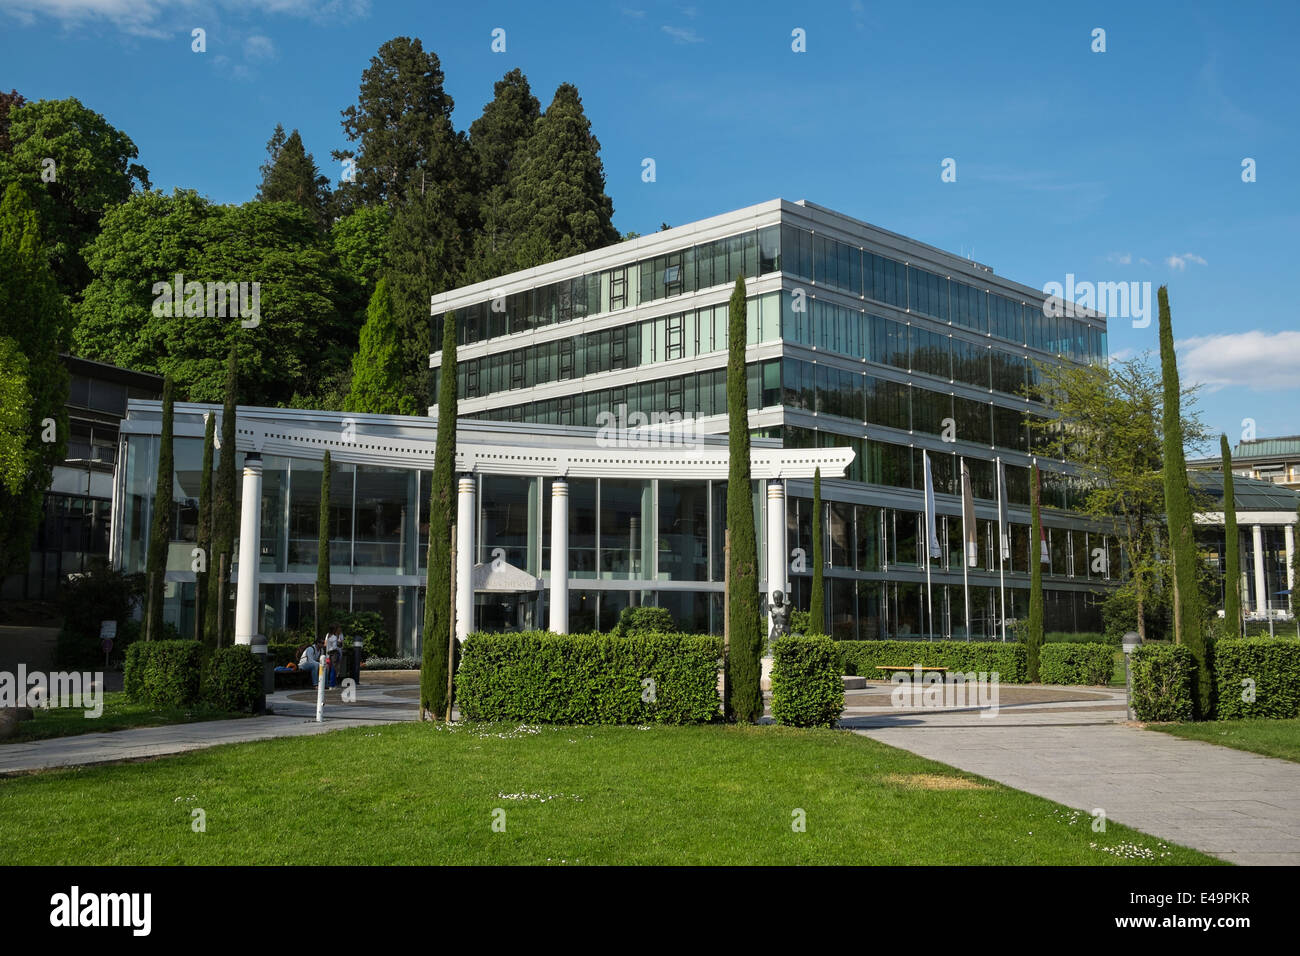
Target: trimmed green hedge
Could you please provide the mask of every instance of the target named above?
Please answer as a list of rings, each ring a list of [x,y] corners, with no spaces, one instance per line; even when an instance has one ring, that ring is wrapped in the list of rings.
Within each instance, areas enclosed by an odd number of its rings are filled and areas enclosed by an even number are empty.
[[[1104,643],[1118,649],[1123,640],[1119,637],[1112,637],[1106,634],[1098,632],[1047,632],[1044,636],[1044,643],[1062,643],[1081,644]]]
[[[998,673],[1001,683],[1013,684],[1027,682],[1026,652],[1023,645],[1010,642],[917,641],[879,640],[853,641],[836,641],[845,675],[857,675],[872,678],[882,677],[884,673],[875,669],[876,665],[943,666],[952,671]]]
[[[1048,643],[1041,648],[1040,669],[1040,680],[1046,684],[1071,685],[1108,685],[1113,677],[1115,662],[1115,649],[1107,643]]]
[[[791,636],[777,640],[773,645],[773,662],[771,676],[772,701],[771,705],[772,715],[778,723],[801,727],[827,727],[836,725],[844,706],[844,696],[839,655],[834,641],[824,636]]]
[[[208,703],[229,711],[252,711],[258,699],[263,694],[263,665],[261,659],[247,646],[237,645],[214,650],[208,665],[207,682],[203,689],[203,696]]]
[[[1214,665],[1217,694],[1217,718],[1222,719],[1249,718],[1292,718],[1300,716],[1300,641],[1293,638],[1248,637],[1223,639],[1216,643]],[[1245,681],[1250,681],[1254,699],[1246,701],[1248,688]]]
[[[718,677],[722,655],[722,639],[708,636],[665,634],[618,637],[611,635],[556,635],[545,631],[501,634],[474,633],[466,639],[456,677],[456,704],[465,719],[477,721],[517,721],[566,724],[681,723],[706,723],[719,717]]]
[[[1132,703],[1137,719],[1143,721],[1187,721],[1193,719],[1193,705],[1192,698],[1195,663],[1190,651],[1183,645],[1147,644],[1138,646],[1131,655]]]
[[[670,612],[665,608],[654,606],[629,606],[622,609],[616,625],[611,634],[618,636],[637,636],[651,634],[664,634],[673,633],[676,626]]]
[[[165,641],[138,641],[130,646],[127,651],[124,675],[124,690],[132,701],[160,706],[186,706],[197,702],[200,697],[202,665],[202,647],[197,640],[169,640]]]

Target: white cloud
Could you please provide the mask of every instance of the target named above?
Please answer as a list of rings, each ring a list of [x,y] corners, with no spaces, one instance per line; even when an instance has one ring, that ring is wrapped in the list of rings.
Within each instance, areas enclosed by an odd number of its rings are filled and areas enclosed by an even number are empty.
[[[244,42],[244,52],[245,58],[250,60],[271,59],[276,55],[274,44],[270,38],[262,35],[251,35]]]
[[[682,44],[690,44],[703,42],[702,38],[697,35],[693,29],[665,25],[661,27],[662,31],[673,38],[675,43]]]
[[[1269,332],[1254,330],[1245,332],[1187,338],[1175,343],[1179,355],[1180,377],[1186,381],[1202,384],[1211,392],[1227,386],[1245,386],[1258,391],[1265,391],[1296,388],[1300,383],[1300,331]]]
[[[1124,253],[1112,252],[1107,255],[1105,260],[1109,263],[1123,265],[1129,265],[1132,261],[1132,257],[1131,253]]]
[[[369,15],[369,0],[212,0],[202,3],[191,0],[0,0],[0,9],[27,26],[50,17],[71,28],[97,22],[109,23],[125,33],[158,38],[172,38],[185,25],[203,25],[202,18],[214,16],[220,8],[309,18],[319,22],[352,19]]]
[[[1176,271],[1185,271],[1188,264],[1191,263],[1204,266],[1208,264],[1206,259],[1194,253],[1189,252],[1181,255],[1170,255],[1165,260],[1166,265],[1170,268]]]

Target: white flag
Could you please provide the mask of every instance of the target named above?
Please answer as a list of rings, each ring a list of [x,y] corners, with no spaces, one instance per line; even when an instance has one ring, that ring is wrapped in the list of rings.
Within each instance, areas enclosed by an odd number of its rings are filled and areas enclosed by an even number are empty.
[[[977,536],[977,526],[974,508],[972,485],[969,470],[963,457],[961,463],[962,502],[963,529],[965,544],[967,567],[979,567],[979,552]]]
[[[937,560],[942,554],[937,534],[936,511],[933,482],[928,451],[923,449],[925,518],[929,557]]]

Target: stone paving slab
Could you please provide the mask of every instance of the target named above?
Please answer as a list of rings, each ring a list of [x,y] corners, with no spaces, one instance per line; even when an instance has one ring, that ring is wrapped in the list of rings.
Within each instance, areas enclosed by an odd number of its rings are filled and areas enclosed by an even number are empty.
[[[1143,729],[1117,721],[1113,706],[1100,705],[1093,720],[1079,714],[1053,714],[1026,708],[1003,709],[997,718],[983,719],[973,712],[935,711],[895,715],[875,714],[844,719],[841,724],[879,741],[1087,812],[1102,807],[1109,819],[1241,865],[1300,865],[1300,764]]]

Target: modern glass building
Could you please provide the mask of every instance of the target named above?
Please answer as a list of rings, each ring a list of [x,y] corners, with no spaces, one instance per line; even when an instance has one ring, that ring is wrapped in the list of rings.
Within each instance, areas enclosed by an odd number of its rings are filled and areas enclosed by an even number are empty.
[[[1028,503],[1037,443],[1025,421],[1051,414],[1023,398],[1037,362],[1105,361],[1105,319],[1098,315],[1053,316],[1039,291],[995,275],[989,268],[817,206],[776,200],[432,297],[434,342],[452,313],[458,330],[460,508],[473,560],[472,627],[502,629],[549,625],[558,613],[571,631],[611,627],[624,606],[643,602],[665,606],[683,629],[720,631],[725,513],[727,306],[737,274],[747,277],[747,382],[755,466],[753,495],[764,589],[784,585],[804,608],[811,574],[811,469],[822,468],[828,627],[838,637],[996,636],[1004,618],[1025,615],[1031,556]],[[315,576],[321,456],[331,449],[331,565],[336,604],[381,612],[407,652],[418,647],[436,407],[428,419],[240,408],[238,454],[257,451],[258,628],[263,632],[309,620]],[[1071,509],[1080,484],[1070,463],[1039,460],[1045,529],[1046,624],[1050,631],[1099,628],[1095,591],[1106,587],[1120,560],[1115,542]],[[157,402],[132,402],[123,429],[114,508],[114,553],[127,569],[142,570],[160,425]],[[193,548],[203,414],[220,408],[186,405],[176,412],[176,540],[169,561],[168,617],[183,624],[192,611]],[[934,618],[927,617],[922,453],[927,451],[935,484],[941,557],[930,560]],[[970,470],[975,501],[976,566],[963,569],[960,462]],[[1010,558],[999,562],[996,523],[998,461],[1004,465],[1011,534]],[[557,593],[552,568],[566,583]]]

